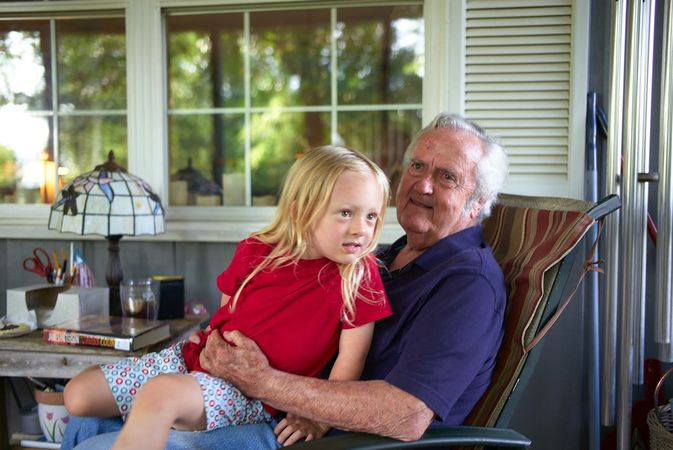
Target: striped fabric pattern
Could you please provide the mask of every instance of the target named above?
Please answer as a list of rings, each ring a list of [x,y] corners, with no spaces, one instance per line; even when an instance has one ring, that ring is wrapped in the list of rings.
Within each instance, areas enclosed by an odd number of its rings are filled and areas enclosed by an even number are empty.
[[[539,202],[534,208],[517,205],[517,196],[503,196],[494,207],[492,214],[484,224],[484,239],[492,246],[494,254],[504,272],[508,298],[505,320],[505,332],[491,384],[466,421],[466,425],[494,426],[507,399],[516,383],[527,356],[524,348],[535,336],[539,328],[541,318],[558,271],[558,264],[583,237],[595,220],[583,212],[590,208],[591,203],[560,199],[535,199]],[[563,209],[579,207],[580,211]],[[547,200],[551,203],[545,206]]]

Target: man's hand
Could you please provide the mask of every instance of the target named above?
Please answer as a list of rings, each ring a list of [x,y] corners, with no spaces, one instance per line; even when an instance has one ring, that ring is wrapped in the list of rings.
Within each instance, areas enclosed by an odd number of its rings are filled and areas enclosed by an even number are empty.
[[[278,442],[285,447],[291,445],[303,438],[307,441],[320,438],[324,436],[330,428],[328,425],[313,421],[312,420],[288,414],[284,419],[280,421],[274,429]]]
[[[267,358],[262,352],[254,341],[248,338],[238,331],[226,331],[221,336],[218,330],[214,330],[208,337],[205,347],[200,355],[200,365],[212,374],[233,384],[250,397],[256,398],[254,391],[262,374],[270,368]]]

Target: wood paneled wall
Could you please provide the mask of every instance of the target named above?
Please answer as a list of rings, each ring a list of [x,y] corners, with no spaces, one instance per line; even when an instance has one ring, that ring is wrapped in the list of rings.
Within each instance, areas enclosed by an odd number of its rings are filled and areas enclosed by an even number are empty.
[[[185,303],[203,303],[211,314],[219,307],[220,294],[215,283],[216,276],[231,262],[236,243],[157,242],[122,239],[120,243],[120,255],[125,278],[139,278],[154,275],[182,275],[185,280]],[[68,255],[70,241],[59,240],[45,241],[13,239],[0,239],[0,316],[5,315],[7,298],[5,291],[9,288],[38,284],[44,282],[38,276],[24,270],[21,264],[24,258],[31,256],[34,248],[39,246],[50,252],[55,249],[59,251],[63,247]],[[75,246],[83,256],[95,275],[97,286],[106,286],[105,275],[108,257],[107,242],[103,238],[99,240],[73,241]]]

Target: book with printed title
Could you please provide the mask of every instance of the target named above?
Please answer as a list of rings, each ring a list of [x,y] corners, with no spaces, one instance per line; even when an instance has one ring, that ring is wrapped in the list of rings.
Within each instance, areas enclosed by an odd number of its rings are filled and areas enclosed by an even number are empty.
[[[127,351],[134,351],[161,341],[170,337],[170,326],[169,321],[149,320],[127,317],[91,315],[57,324],[43,329],[43,340],[50,343],[70,345],[82,345],[104,347]]]

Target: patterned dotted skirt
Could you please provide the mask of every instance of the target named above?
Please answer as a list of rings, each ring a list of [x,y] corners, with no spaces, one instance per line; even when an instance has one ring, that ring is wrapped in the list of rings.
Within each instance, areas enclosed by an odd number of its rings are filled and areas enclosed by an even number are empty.
[[[141,357],[129,357],[112,364],[106,364],[100,366],[120,412],[124,420],[131,409],[134,400],[143,386],[151,379],[161,374],[189,374],[197,380],[201,388],[208,430],[226,426],[269,422],[273,419],[264,409],[261,401],[249,399],[234,386],[214,376],[201,372],[188,372],[182,354],[183,343],[180,342],[159,352],[149,353]]]

